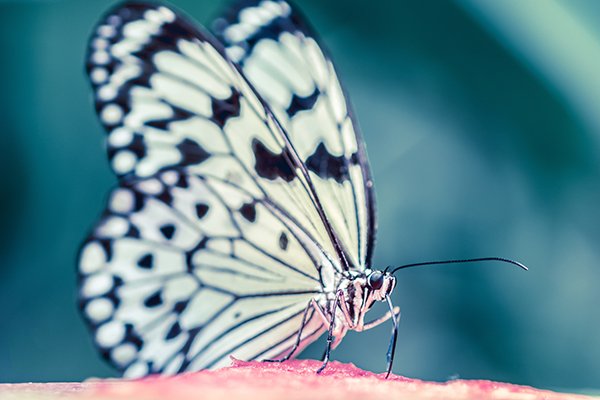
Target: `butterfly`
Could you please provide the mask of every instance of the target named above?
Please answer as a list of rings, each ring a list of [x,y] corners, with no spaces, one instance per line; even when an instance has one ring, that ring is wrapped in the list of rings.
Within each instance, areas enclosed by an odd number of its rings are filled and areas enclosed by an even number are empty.
[[[387,353],[388,376],[391,370],[400,313],[389,297],[397,283],[392,271],[371,269],[376,226],[373,184],[363,141],[335,69],[312,29],[294,6],[282,0],[240,0],[214,23],[213,35],[178,12],[158,3],[125,2],[110,10],[95,28],[89,43],[86,68],[94,93],[96,112],[108,135],[106,141],[109,162],[119,181],[110,194],[105,211],[79,251],[79,305],[101,354],[129,378],[155,373],[171,374],[230,365],[230,356],[246,360],[286,361],[326,332],[327,346],[321,370],[327,365],[331,349],[336,347],[349,330],[365,331],[391,319],[392,333]],[[390,310],[367,323],[364,316],[375,302],[384,302]]]

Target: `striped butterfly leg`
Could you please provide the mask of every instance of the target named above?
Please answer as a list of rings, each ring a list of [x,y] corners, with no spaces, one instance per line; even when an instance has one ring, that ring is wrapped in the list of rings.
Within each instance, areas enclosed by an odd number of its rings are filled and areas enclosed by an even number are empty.
[[[391,319],[397,318],[399,321],[400,313],[400,308],[398,307],[393,307],[393,309],[387,312],[382,316],[376,319],[365,324],[362,328],[362,329],[356,331],[365,331],[373,328]]]
[[[298,348],[302,340],[302,335],[307,322],[308,313],[313,306],[314,300],[315,299],[311,299],[308,304],[304,312],[300,328],[296,337],[296,341],[289,351],[284,357],[277,359],[267,359],[261,360],[264,362],[269,362],[280,363],[289,360]]]
[[[391,373],[395,354],[395,350],[397,341],[397,337],[399,321],[401,316],[400,309],[397,307],[395,308],[392,303],[389,295],[386,295],[386,301],[390,310],[385,316],[393,314],[392,321],[393,326],[389,346],[386,355],[387,365],[386,380]]]
[[[321,366],[316,372],[319,374],[325,369],[329,361],[330,357],[330,353],[334,343],[333,331],[335,326],[335,318],[336,312],[340,304],[346,304],[344,292],[342,290],[338,290],[336,294],[333,306],[331,310],[331,320],[326,322],[329,324],[328,330],[327,343],[325,351],[323,358],[323,362]],[[342,309],[345,319],[346,324],[351,326],[353,322],[349,318],[349,314]],[[325,319],[327,318],[324,312],[323,313],[319,306],[319,310],[321,310],[321,317]]]

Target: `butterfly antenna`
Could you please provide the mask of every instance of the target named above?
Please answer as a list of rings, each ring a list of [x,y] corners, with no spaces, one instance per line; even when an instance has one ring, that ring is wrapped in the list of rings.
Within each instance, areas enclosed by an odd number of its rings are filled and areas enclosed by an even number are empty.
[[[429,265],[447,264],[466,263],[476,262],[493,261],[497,261],[512,264],[522,269],[527,271],[528,269],[525,265],[519,262],[512,260],[504,258],[496,257],[482,257],[484,258],[461,259],[439,261],[435,261],[415,263],[408,264],[397,267],[392,270],[391,273],[392,274],[401,269],[409,268],[413,267]]]

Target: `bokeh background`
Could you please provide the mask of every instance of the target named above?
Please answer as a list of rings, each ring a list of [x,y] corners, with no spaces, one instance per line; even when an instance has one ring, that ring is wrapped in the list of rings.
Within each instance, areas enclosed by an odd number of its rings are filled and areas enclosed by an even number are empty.
[[[498,255],[518,259],[531,267],[527,273],[502,264],[427,267],[401,271],[394,301],[403,308],[395,372],[425,379],[484,378],[558,389],[600,389],[600,3],[594,0],[534,0],[378,1],[346,0],[342,2],[303,0],[301,5],[331,51],[354,104],[366,141],[376,183],[379,223],[375,260],[376,267],[436,259]],[[103,208],[107,191],[115,183],[103,151],[103,132],[93,112],[90,89],[82,72],[87,35],[112,0],[0,1],[0,262],[0,382],[81,380],[91,376],[107,377],[116,375],[96,353],[75,305],[75,264],[78,245]],[[371,370],[383,371],[390,326],[384,326],[367,333],[350,333],[333,357]],[[172,2],[207,25],[223,5],[216,1],[180,0]],[[320,357],[324,344],[319,340],[304,353],[303,357]]]

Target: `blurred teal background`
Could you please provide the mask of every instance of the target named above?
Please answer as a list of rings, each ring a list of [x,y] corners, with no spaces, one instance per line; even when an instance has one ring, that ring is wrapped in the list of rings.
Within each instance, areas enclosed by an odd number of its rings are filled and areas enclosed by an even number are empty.
[[[374,262],[377,267],[435,259],[497,255],[518,259],[531,267],[528,274],[503,264],[428,267],[401,271],[394,301],[403,308],[395,372],[424,379],[483,378],[560,389],[600,389],[600,11],[600,2],[592,0],[420,1],[359,1],[327,2],[303,0],[301,6],[330,49],[357,112],[368,147],[376,185],[379,219],[379,230]],[[91,376],[116,375],[97,355],[75,305],[75,263],[78,246],[103,208],[106,194],[115,181],[103,152],[103,132],[93,112],[90,89],[83,73],[84,54],[88,33],[111,1],[0,1],[0,78],[0,352],[0,382],[81,380]],[[333,357],[375,371],[384,371],[389,326],[348,336]],[[172,2],[203,23],[209,23],[223,5],[213,1],[181,0]],[[304,357],[320,357],[323,347],[321,340],[306,351]]]

